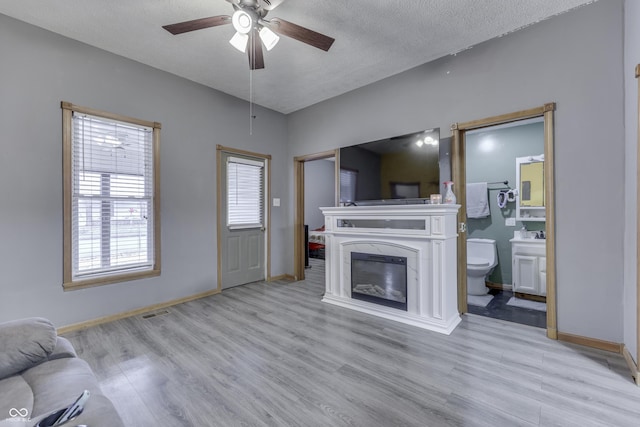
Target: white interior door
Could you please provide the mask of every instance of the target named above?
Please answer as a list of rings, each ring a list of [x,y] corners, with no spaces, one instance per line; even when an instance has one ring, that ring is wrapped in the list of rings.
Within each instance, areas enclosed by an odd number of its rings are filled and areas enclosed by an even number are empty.
[[[232,153],[222,152],[222,175],[223,182],[221,186],[222,193],[221,202],[221,245],[221,277],[223,289],[265,279],[265,186],[265,173],[266,163],[265,159]]]

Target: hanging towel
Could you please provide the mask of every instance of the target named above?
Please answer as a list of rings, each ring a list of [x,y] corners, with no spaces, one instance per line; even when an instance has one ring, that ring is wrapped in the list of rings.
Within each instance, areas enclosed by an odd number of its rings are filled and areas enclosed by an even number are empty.
[[[491,216],[490,215],[488,196],[487,182],[481,182],[477,183],[466,183],[466,202],[467,206],[466,209],[468,218],[483,218]]]

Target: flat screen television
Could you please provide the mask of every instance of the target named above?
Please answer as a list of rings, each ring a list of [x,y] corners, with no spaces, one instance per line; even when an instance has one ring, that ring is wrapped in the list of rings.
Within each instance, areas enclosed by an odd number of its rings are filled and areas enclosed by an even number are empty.
[[[340,153],[340,201],[342,205],[354,205],[396,203],[424,203],[431,195],[440,193],[440,170],[439,163],[440,136],[439,127],[418,132],[341,148]]]

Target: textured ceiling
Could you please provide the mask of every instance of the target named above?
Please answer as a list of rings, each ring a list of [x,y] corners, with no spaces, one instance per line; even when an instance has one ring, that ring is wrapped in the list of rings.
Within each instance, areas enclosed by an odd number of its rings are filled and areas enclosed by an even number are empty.
[[[249,72],[247,56],[234,49],[228,42],[235,31],[230,24],[175,36],[162,29],[162,25],[233,12],[232,6],[226,0],[69,0],[52,2],[39,0],[7,1],[0,2],[1,13],[205,85],[246,100],[252,95],[254,103],[286,114],[363,86],[446,55],[455,53],[477,44],[593,1],[583,0],[286,0],[266,17],[279,17],[335,38],[335,42],[329,51],[325,52],[289,38],[281,37],[280,43],[270,52],[265,51],[265,69]]]

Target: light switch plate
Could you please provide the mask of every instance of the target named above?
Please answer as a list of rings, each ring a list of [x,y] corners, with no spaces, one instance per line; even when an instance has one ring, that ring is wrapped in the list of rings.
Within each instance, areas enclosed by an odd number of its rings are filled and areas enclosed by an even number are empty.
[[[280,205],[280,198],[273,198],[273,206],[275,207],[279,207]],[[514,224],[515,226],[515,223]]]
[[[516,222],[515,218],[507,218],[505,222],[505,226],[516,226]]]

